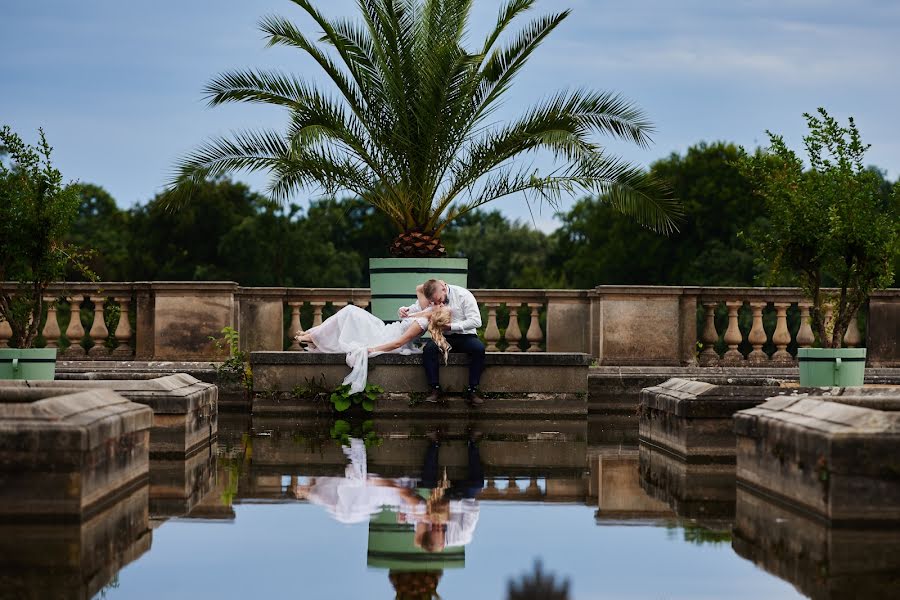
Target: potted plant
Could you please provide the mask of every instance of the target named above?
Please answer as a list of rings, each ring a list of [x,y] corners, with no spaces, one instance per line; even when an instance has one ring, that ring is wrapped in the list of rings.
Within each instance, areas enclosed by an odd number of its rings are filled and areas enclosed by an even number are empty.
[[[554,206],[562,194],[600,193],[617,209],[658,232],[672,231],[679,208],[660,185],[639,169],[606,152],[593,140],[595,134],[608,134],[646,148],[652,128],[641,110],[615,93],[578,90],[555,93],[503,125],[493,120],[513,81],[538,46],[569,14],[568,10],[538,17],[511,36],[510,26],[535,4],[535,0],[514,0],[504,3],[484,42],[474,48],[463,47],[471,8],[471,0],[372,1],[359,3],[359,22],[327,18],[308,0],[293,0],[315,23],[321,32],[309,37],[287,19],[271,15],[260,22],[269,44],[296,48],[313,59],[334,89],[325,90],[302,78],[274,71],[238,70],[219,75],[205,87],[210,106],[240,101],[282,106],[291,113],[287,131],[246,131],[208,141],[178,163],[169,203],[187,199],[191,183],[234,170],[265,171],[271,175],[270,192],[280,202],[303,188],[318,188],[329,194],[353,193],[387,215],[399,231],[389,249],[395,263],[373,258],[373,312],[382,318],[393,318],[402,296],[413,299],[415,285],[434,273],[451,282],[464,284],[465,263],[443,263],[446,252],[439,236],[453,220],[498,198],[527,193]],[[521,161],[540,152],[552,165],[545,172]]]
[[[752,156],[744,153],[739,163],[767,207],[769,220],[765,227],[748,236],[750,243],[769,266],[770,282],[787,279],[798,284],[811,302],[811,325],[821,348],[798,349],[801,385],[862,385],[866,348],[842,348],[845,332],[873,291],[888,286],[893,278],[893,263],[898,250],[900,223],[898,216],[898,184],[887,198],[880,191],[880,180],[876,173],[865,168],[863,160],[867,149],[852,118],[845,127],[820,107],[817,115],[804,114],[809,132],[803,139],[810,166],[805,169],[801,158],[789,149],[781,136],[768,132],[771,147]],[[825,292],[825,287],[836,287],[836,293]]]
[[[75,249],[63,241],[77,215],[80,199],[75,185],[63,183],[62,175],[50,162],[51,149],[42,129],[37,147],[26,144],[7,125],[0,129],[0,146],[9,159],[9,164],[0,159],[0,284],[0,323],[4,322],[11,336],[9,342],[12,348],[0,348],[0,378],[37,379],[54,379],[56,348],[34,349],[33,345],[39,333],[46,290],[50,283],[62,278],[68,265],[73,265],[86,272]]]

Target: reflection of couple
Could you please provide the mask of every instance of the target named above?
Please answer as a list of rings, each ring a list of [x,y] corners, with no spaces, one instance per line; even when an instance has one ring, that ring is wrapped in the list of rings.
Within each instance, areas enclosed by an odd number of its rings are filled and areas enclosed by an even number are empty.
[[[477,442],[477,436],[472,435],[467,443],[468,467],[466,480],[459,482],[450,482],[439,474],[439,454],[440,442],[436,436],[431,436],[424,462],[422,477],[418,484],[410,478],[386,479],[367,473],[365,447],[363,441],[355,438],[351,439],[351,445],[343,450],[350,460],[343,477],[319,477],[310,480],[309,485],[297,485],[292,492],[296,497],[324,507],[338,521],[344,523],[364,522],[386,509],[396,512],[398,522],[414,525],[414,545],[427,552],[439,552],[448,547],[462,546],[470,543],[479,515],[479,506],[476,496],[483,487],[484,479]]]
[[[463,352],[470,356],[469,381],[466,396],[471,406],[484,403],[478,388],[484,364],[485,347],[475,332],[481,325],[481,316],[474,296],[467,289],[432,278],[416,288],[417,301],[413,305],[397,310],[400,321],[387,324],[368,312],[353,305],[346,306],[317,326],[297,333],[296,339],[313,350],[332,353],[347,353],[347,363],[352,370],[343,383],[351,385],[350,394],[362,391],[365,387],[368,367],[367,356],[388,352],[408,354],[418,351],[412,343],[427,331],[432,336],[423,349],[423,362],[430,391],[425,401],[438,402],[443,400],[439,379],[439,363],[442,356],[446,365],[448,352]]]

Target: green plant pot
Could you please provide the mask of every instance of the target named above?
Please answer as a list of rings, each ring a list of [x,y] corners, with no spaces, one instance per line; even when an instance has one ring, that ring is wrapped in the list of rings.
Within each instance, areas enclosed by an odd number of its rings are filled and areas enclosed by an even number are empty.
[[[836,349],[814,348],[800,348],[797,355],[798,359],[801,386],[816,387],[841,387],[862,386],[864,382],[864,375],[866,355],[866,348],[844,348]]]
[[[431,278],[440,279],[454,285],[467,287],[467,258],[371,258],[369,262],[371,297],[371,310],[374,315],[385,321],[396,321],[398,307],[411,305],[416,299],[415,287]]]
[[[465,568],[465,546],[453,546],[434,552],[427,552],[414,544],[415,533],[413,524],[397,523],[397,513],[384,508],[379,514],[370,517],[368,540],[367,567],[405,571],[424,571],[443,570],[453,568]]]
[[[57,348],[28,349],[4,348],[0,350],[0,379],[54,380],[55,376],[55,366],[57,355]]]

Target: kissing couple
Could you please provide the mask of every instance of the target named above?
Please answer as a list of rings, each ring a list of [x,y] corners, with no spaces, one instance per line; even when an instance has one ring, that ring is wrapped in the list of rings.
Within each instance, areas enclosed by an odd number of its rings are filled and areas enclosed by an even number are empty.
[[[398,311],[399,322],[386,323],[369,312],[354,305],[346,305],[320,325],[305,331],[298,331],[295,338],[310,351],[347,354],[346,361],[351,371],[342,383],[350,385],[350,394],[364,391],[367,379],[368,357],[386,353],[412,354],[421,352],[429,390],[425,402],[442,403],[445,399],[439,380],[440,357],[446,366],[450,352],[465,352],[470,359],[466,400],[472,406],[479,406],[485,402],[478,388],[484,365],[485,348],[475,332],[482,322],[477,303],[471,292],[460,286],[452,285],[438,279],[430,279],[416,287],[417,302],[409,306],[400,307]],[[421,351],[414,342],[427,332],[432,336]]]

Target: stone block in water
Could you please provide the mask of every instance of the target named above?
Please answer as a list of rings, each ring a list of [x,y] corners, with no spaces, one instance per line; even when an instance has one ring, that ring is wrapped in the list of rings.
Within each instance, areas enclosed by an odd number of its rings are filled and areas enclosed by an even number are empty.
[[[149,433],[153,416],[150,408],[130,401],[109,389],[97,389],[28,401],[6,402],[5,390],[0,390],[0,521],[15,519],[21,522],[46,520],[59,521],[81,521],[138,485],[146,483],[149,465]]]

